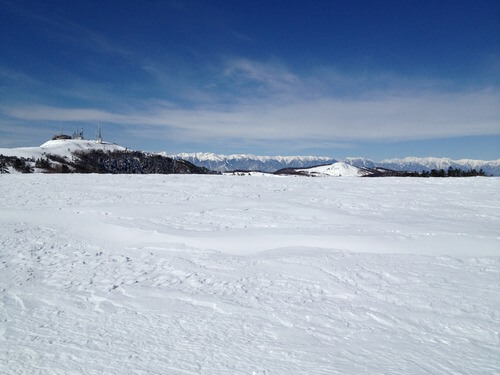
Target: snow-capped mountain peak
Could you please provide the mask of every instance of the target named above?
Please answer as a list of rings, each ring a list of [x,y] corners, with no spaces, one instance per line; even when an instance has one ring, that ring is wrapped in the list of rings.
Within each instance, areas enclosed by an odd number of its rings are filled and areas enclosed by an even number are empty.
[[[250,154],[237,154],[225,155],[205,152],[189,153],[183,153],[172,155],[160,151],[159,155],[186,160],[197,166],[204,167],[214,171],[224,172],[240,170],[249,171],[275,172],[281,169],[303,169],[325,165],[331,165],[339,161],[333,158],[322,156],[262,156]],[[478,171],[482,169],[487,175],[500,176],[500,159],[487,161],[470,159],[463,159],[455,160],[450,158],[428,157],[410,157],[387,159],[378,162],[362,157],[349,157],[343,160],[345,164],[363,169],[370,169],[383,168],[398,171],[420,172],[435,169],[442,169],[446,170],[450,167],[460,169],[464,171],[474,169]],[[37,147],[0,148],[0,155],[32,159],[45,158],[49,155],[57,155],[70,161],[76,151],[89,151],[93,150],[114,151],[122,151],[127,149],[117,144],[106,142],[99,142],[95,140],[73,139],[58,139],[48,141]]]
[[[268,172],[274,172],[280,169],[287,168],[306,168],[319,165],[327,164],[331,164],[338,161],[330,157],[304,156],[261,156],[249,154],[241,154],[223,155],[211,153],[182,153],[174,155],[166,155],[168,156],[189,161],[194,164],[200,166],[216,171],[222,172],[238,170],[248,170]]]
[[[204,167],[213,170],[222,172],[238,170],[250,170],[268,172],[274,172],[281,169],[290,168],[294,169],[314,167],[321,165],[329,165],[338,161],[334,158],[328,157],[304,156],[260,156],[249,154],[239,154],[225,155],[210,153],[203,153],[183,153],[175,155],[164,155],[187,160],[196,165]],[[448,158],[426,157],[427,158],[415,157],[408,157],[396,159],[388,159],[378,162],[362,157],[349,157],[343,160],[344,163],[358,168],[367,169],[384,168],[399,171],[429,171],[433,169],[447,169],[451,167],[464,170],[477,169],[475,170],[483,169],[486,174],[500,176],[500,159],[489,161],[467,159],[455,160]]]
[[[487,174],[498,176],[500,175],[500,159],[488,161],[468,159],[455,160],[450,158],[426,157],[407,157],[403,158],[386,159],[375,163],[376,166],[400,171],[429,171],[433,169],[447,169],[450,167],[465,170],[475,169],[477,170],[482,169]]]
[[[348,157],[343,161],[347,164],[360,168],[375,168],[376,166],[374,162],[366,158],[360,157]]]

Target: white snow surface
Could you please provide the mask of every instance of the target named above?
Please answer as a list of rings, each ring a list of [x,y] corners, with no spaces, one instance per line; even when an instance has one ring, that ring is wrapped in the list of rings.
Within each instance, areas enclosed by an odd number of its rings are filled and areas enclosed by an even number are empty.
[[[90,150],[99,150],[110,151],[125,150],[125,147],[113,143],[105,142],[99,143],[94,140],[62,139],[64,140],[50,140],[37,147],[2,148],[0,148],[0,155],[21,157],[28,158],[34,158],[36,159],[44,157],[49,154],[56,155],[71,159],[75,151]]]
[[[495,374],[500,369],[500,178],[425,179],[405,178],[342,179],[270,178],[188,175],[30,175],[0,175],[0,373],[11,374]]]
[[[347,177],[361,177],[364,173],[361,169],[345,163],[341,162],[337,162],[335,163],[311,168],[303,169],[297,169],[296,172],[301,172],[307,174],[311,176],[316,176]]]

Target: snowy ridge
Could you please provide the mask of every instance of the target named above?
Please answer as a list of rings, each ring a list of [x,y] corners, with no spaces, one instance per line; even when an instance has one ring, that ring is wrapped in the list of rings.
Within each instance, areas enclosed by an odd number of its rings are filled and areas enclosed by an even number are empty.
[[[198,166],[202,166],[215,171],[224,172],[238,170],[249,170],[267,172],[274,172],[280,169],[287,168],[305,168],[320,165],[333,163],[338,161],[330,157],[306,156],[260,156],[249,154],[239,154],[225,155],[210,153],[182,153],[174,155],[169,155],[161,153],[163,155],[186,160]]]
[[[338,161],[337,159],[321,156],[261,156],[249,154],[239,154],[227,155],[211,153],[183,153],[172,155],[161,153],[163,155],[186,160],[196,165],[208,168],[212,170],[224,172],[236,170],[256,170],[266,172],[274,172],[280,169],[289,168],[307,168],[322,165],[332,164]],[[386,159],[378,162],[362,157],[348,157],[343,160],[344,163],[360,168],[364,168],[373,169],[378,167],[390,169],[398,171],[429,171],[433,169],[447,169],[451,167],[465,170],[474,169],[478,170],[482,168],[486,173],[496,176],[500,176],[500,159],[489,161],[466,159],[455,160],[448,158],[425,157],[427,158],[410,157],[395,159]]]
[[[39,159],[44,157],[47,155],[57,155],[69,159],[71,159],[74,152],[85,150],[95,150],[114,151],[125,150],[125,147],[115,144],[107,142],[98,143],[97,141],[93,140],[65,139],[59,140],[50,140],[37,147],[4,148],[0,148],[0,155]]]
[[[238,170],[272,172],[287,168],[302,169],[324,165],[331,165],[339,160],[330,157],[320,156],[261,156],[249,154],[237,154],[227,155],[211,153],[181,153],[172,155],[160,151],[159,155],[186,160],[198,166],[207,168],[214,171],[225,172]],[[429,171],[433,169],[446,169],[450,167],[464,170],[477,169],[483,169],[486,174],[500,177],[500,159],[488,161],[469,159],[462,159],[456,160],[448,158],[426,157],[411,157],[388,159],[378,162],[362,157],[349,157],[344,159],[343,163],[359,168],[373,169],[378,168],[384,168],[399,171]],[[105,142],[99,143],[94,140],[85,140],[70,139],[66,140],[50,140],[38,147],[0,148],[0,155],[39,159],[49,154],[61,156],[70,160],[74,151],[89,150],[98,150],[113,151],[126,150],[125,147],[113,143]]]
[[[38,147],[11,149],[0,149],[0,153],[5,153],[0,156],[0,169],[1,174],[18,173],[100,173],[123,174],[201,174],[212,173],[206,169],[201,168],[182,160],[177,160],[142,151],[130,151],[119,145],[88,140],[62,139],[64,140],[51,140]]]
[[[368,159],[360,157],[349,157],[344,160],[344,163],[360,168],[375,168],[377,167],[374,162]]]
[[[401,171],[429,171],[433,169],[448,169],[449,167],[463,169],[463,170],[476,169],[476,170],[483,169],[487,174],[491,174],[496,176],[500,176],[500,159],[489,161],[466,159],[455,160],[448,158],[424,157],[426,158],[412,157],[407,157],[399,159],[386,159],[376,163],[376,166]]]
[[[446,170],[450,167],[464,170],[477,169],[475,170],[483,169],[486,174],[500,176],[500,159],[489,161],[466,159],[455,160],[448,158],[427,157],[423,158],[415,157],[411,157],[388,159],[377,162],[361,157],[349,157],[344,160],[345,163],[361,168],[375,168],[379,167],[399,171],[413,171],[418,172],[425,171],[429,171],[433,169],[442,169]]]
[[[189,158],[196,158],[200,160],[213,161],[221,161],[230,159],[241,160],[253,160],[265,162],[270,161],[276,161],[284,163],[290,163],[298,161],[305,162],[328,161],[333,159],[329,157],[307,156],[261,156],[250,154],[236,154],[226,155],[211,153],[201,153],[181,153],[173,156],[186,159]]]

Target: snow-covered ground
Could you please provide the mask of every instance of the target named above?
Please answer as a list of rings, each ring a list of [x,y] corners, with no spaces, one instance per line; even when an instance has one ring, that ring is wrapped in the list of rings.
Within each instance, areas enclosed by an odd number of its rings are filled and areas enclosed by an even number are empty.
[[[0,175],[0,373],[18,374],[495,374],[500,367],[500,178],[425,179],[410,178],[344,179],[311,179],[296,177],[262,178],[250,176],[148,175]]]

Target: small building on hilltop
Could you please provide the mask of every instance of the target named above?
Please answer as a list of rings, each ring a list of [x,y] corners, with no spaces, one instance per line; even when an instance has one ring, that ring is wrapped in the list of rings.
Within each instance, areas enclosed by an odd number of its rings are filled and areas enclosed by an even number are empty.
[[[68,135],[62,134],[58,134],[60,135],[55,135],[50,139],[53,140],[63,140],[72,139],[72,137]]]
[[[76,129],[71,136],[63,133],[63,129],[61,127],[61,131],[60,134],[57,134],[52,137],[51,140],[82,140],[86,139],[84,137],[83,128],[80,128],[80,130]],[[96,142],[102,145],[103,141],[102,132],[100,124],[98,124],[98,128],[96,134]]]
[[[83,140],[84,138],[83,133],[83,129],[82,127],[78,133],[78,129],[77,131],[76,129],[72,136],[72,140],[73,139]]]

